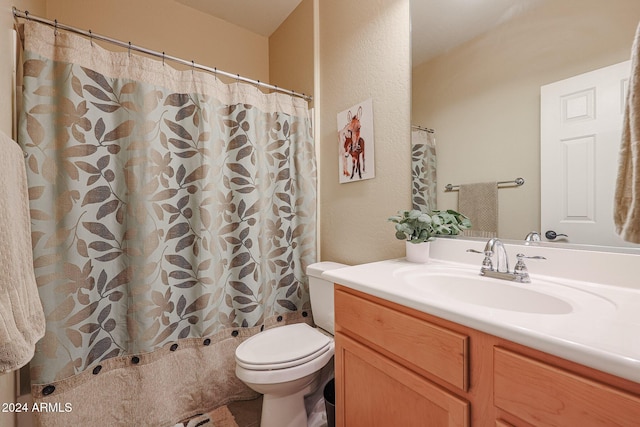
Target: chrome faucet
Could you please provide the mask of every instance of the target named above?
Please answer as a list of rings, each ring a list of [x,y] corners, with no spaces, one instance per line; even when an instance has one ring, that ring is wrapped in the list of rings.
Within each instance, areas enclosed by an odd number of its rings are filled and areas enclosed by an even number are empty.
[[[547,259],[541,256],[526,257],[524,254],[517,254],[518,261],[513,272],[509,272],[508,256],[503,244],[498,238],[491,238],[486,244],[483,252],[472,249],[467,249],[467,252],[480,253],[485,255],[479,275],[506,280],[515,281],[521,283],[530,283],[530,279],[527,268],[523,260],[524,258],[537,259]],[[495,270],[493,267],[493,263],[491,259],[494,254],[496,254]]]
[[[541,237],[539,233],[535,231],[532,231],[527,234],[525,238],[525,242],[539,242],[541,241]]]
[[[503,244],[498,238],[491,238],[486,244],[484,250],[485,254],[492,253],[488,256],[492,256],[492,254],[496,254],[497,258],[495,267],[495,271],[500,272],[508,273],[509,271],[508,255],[507,254]]]

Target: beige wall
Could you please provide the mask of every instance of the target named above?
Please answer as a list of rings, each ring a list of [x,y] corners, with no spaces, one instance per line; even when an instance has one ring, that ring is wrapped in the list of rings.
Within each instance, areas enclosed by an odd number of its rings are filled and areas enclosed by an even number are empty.
[[[314,87],[314,9],[313,0],[303,0],[300,4],[269,38],[269,83],[301,93],[312,96]]]
[[[46,0],[46,18],[73,26],[124,41],[130,41],[134,44],[204,65],[261,81],[269,81],[268,38],[254,33],[232,24],[171,0]]]
[[[45,0],[0,0],[0,59],[0,97],[0,129],[8,135],[12,135],[12,116],[13,106],[11,102],[14,82],[12,77],[13,71],[13,40],[12,31],[14,27],[14,21],[12,10],[14,6],[20,10],[27,10],[35,14],[43,14],[45,10]]]
[[[560,2],[551,0],[541,7],[413,70],[412,123],[435,128],[438,153],[438,208],[457,208],[457,192],[443,193],[443,185],[474,182],[511,180],[521,176],[527,181],[523,187],[499,190],[500,237],[522,239],[530,230],[540,230],[539,90],[542,85],[629,59],[631,44],[636,26],[640,18],[640,3],[636,0],[564,0]]]
[[[320,109],[319,136],[321,170],[320,181],[320,231],[322,259],[353,264],[404,256],[404,243],[395,239],[393,225],[386,220],[398,210],[410,208],[410,55],[409,0],[373,0],[365,2],[356,0],[320,0],[319,5],[319,105]],[[353,105],[373,98],[375,150],[375,179],[339,185],[337,123],[337,114]]]

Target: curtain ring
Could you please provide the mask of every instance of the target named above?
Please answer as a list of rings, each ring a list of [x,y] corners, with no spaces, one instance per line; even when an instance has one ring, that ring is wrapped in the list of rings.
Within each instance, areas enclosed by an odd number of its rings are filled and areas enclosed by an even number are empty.
[[[25,18],[28,20],[30,20],[29,13],[29,11],[27,10],[25,10]]]
[[[195,65],[194,60],[191,61],[192,65],[192,76],[194,75],[194,71]]]
[[[130,59],[131,56],[131,49],[132,45],[130,41],[128,43],[128,55]]]
[[[93,36],[92,31],[90,28],[89,30],[88,33],[89,31],[90,43],[93,48]]]
[[[162,55],[162,61],[164,67],[165,64],[165,53],[163,50]]]
[[[58,34],[58,23],[57,19],[54,19],[54,36],[57,36]]]

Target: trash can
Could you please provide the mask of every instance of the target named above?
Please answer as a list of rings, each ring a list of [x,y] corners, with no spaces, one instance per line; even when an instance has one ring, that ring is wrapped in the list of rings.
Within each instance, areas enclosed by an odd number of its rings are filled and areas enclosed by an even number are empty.
[[[327,427],[335,427],[335,380],[331,379],[325,386],[323,393],[324,397],[327,417]]]

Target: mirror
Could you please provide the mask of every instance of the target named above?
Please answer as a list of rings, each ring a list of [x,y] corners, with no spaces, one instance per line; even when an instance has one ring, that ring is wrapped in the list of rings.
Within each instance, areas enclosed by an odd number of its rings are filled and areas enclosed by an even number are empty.
[[[413,60],[412,93],[412,124],[434,129],[437,153],[437,209],[457,209],[458,191],[445,191],[445,186],[494,181],[510,181],[522,176],[525,185],[499,188],[498,233],[499,238],[522,241],[531,230],[545,232],[540,227],[540,87],[569,77],[628,60],[635,31],[640,19],[640,2],[635,0],[486,0],[472,2],[461,0],[411,0]],[[436,48],[440,39],[456,43]],[[431,35],[417,31],[424,28],[434,30]],[[569,241],[573,243],[590,244],[587,239]],[[425,54],[421,46],[433,47]],[[615,190],[611,187],[611,200]]]

